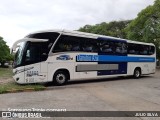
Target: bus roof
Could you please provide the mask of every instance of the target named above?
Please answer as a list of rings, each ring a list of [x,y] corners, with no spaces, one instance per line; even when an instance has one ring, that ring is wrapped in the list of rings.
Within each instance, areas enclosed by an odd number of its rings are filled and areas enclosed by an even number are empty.
[[[28,35],[33,34],[39,33],[50,32],[55,32],[62,33],[68,35],[78,36],[82,37],[95,38],[101,37],[102,38],[108,38],[118,40],[123,40],[128,42],[129,43],[143,44],[147,45],[151,45],[156,46],[152,43],[148,43],[135,41],[126,39],[119,38],[108,36],[96,34],[83,32],[76,31],[72,31],[63,29],[53,29],[51,30],[44,30],[31,33]]]

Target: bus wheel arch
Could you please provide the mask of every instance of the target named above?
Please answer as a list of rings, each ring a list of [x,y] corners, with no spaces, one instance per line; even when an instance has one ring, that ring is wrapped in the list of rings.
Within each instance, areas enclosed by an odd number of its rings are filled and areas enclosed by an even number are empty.
[[[136,67],[134,70],[134,71],[133,75],[135,79],[137,79],[141,77],[142,71],[140,67]]]
[[[63,85],[67,83],[70,78],[70,72],[66,69],[60,69],[56,70],[56,71],[53,76],[53,83],[60,86],[61,85]]]

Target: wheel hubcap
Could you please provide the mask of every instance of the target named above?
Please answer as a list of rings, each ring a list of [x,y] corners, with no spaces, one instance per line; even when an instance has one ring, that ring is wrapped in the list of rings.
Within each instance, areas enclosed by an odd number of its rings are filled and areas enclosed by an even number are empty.
[[[65,81],[65,75],[61,74],[58,74],[56,78],[56,79],[58,83],[64,83]]]

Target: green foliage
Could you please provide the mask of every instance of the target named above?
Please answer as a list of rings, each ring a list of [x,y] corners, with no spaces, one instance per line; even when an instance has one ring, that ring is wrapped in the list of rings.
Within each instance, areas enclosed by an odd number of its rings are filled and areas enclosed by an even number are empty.
[[[0,62],[2,65],[3,66],[6,61],[8,61],[13,60],[13,56],[11,55],[10,55],[9,51],[10,51],[8,46],[7,46],[5,41],[4,41],[2,37],[0,37]]]
[[[158,58],[160,59],[160,0],[155,0],[154,5],[151,5],[146,8],[139,13],[136,19],[132,20],[120,21],[115,21],[108,23],[102,22],[104,23],[93,25],[87,25],[79,29],[79,31],[92,33],[104,35],[116,37],[138,41],[152,43],[156,45],[157,57]]]
[[[44,90],[47,88],[45,86],[38,84],[32,84],[24,85],[20,85],[14,82],[10,82],[5,84],[0,84],[0,94],[9,93],[18,92],[33,91],[39,91]]]
[[[132,20],[128,20],[124,21],[113,21],[109,23],[104,22],[100,24],[92,25],[94,26],[89,25],[85,25],[85,26],[79,29],[79,31],[92,33],[104,35],[116,37],[121,38],[126,38],[126,33],[124,29],[126,28],[131,21]]]
[[[130,39],[138,41],[146,42],[150,43],[154,43],[156,46],[157,53],[157,57],[160,58],[160,0],[156,0],[154,4],[155,5],[149,6],[143,10],[139,13],[137,18],[131,22],[127,28],[125,30],[127,34],[127,38]]]
[[[8,68],[0,68],[0,79],[3,78],[7,78],[12,77],[13,74],[12,69]]]

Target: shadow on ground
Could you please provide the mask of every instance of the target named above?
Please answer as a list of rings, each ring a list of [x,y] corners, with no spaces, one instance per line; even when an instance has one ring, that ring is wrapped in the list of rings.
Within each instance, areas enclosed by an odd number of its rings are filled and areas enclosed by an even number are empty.
[[[82,84],[96,83],[107,82],[111,81],[126,80],[130,80],[128,79],[133,80],[144,80],[144,78],[153,77],[151,76],[142,76],[142,77],[138,79],[134,79],[133,76],[128,76],[126,77],[117,77],[109,78],[95,79],[89,79],[85,80],[81,79],[83,80],[67,81],[69,82],[65,85],[69,85]],[[45,84],[44,83],[45,87],[48,87],[57,86],[55,85],[51,82]]]

